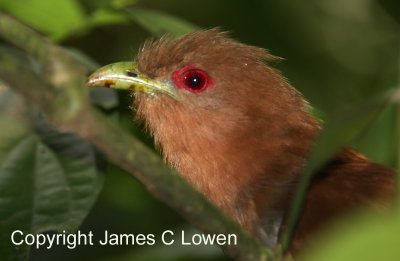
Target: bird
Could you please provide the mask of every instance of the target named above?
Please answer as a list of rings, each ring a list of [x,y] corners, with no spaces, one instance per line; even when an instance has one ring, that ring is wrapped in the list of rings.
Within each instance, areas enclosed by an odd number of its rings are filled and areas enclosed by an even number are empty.
[[[323,127],[322,122],[310,113],[312,107],[300,92],[293,87],[280,71],[268,65],[280,59],[264,49],[242,43],[230,37],[229,33],[214,28],[189,33],[179,37],[164,36],[159,39],[146,41],[133,61],[115,63],[100,68],[89,77],[87,85],[94,87],[107,87],[132,91],[132,101],[137,120],[144,123],[162,154],[165,161],[224,213],[266,246],[273,248],[280,244],[296,189],[316,138]],[[357,208],[368,207],[380,212],[389,209],[395,192],[394,170],[371,161],[361,153],[350,147],[344,147],[313,175],[297,225],[290,243],[289,252],[296,253],[307,247],[317,232],[330,224],[334,220]]]

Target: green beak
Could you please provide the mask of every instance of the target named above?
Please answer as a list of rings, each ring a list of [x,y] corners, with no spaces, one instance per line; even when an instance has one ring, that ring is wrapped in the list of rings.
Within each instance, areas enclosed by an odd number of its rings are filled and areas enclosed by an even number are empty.
[[[171,83],[152,79],[138,71],[137,66],[134,62],[119,62],[113,64],[107,65],[99,69],[89,76],[88,80],[87,85],[91,87],[105,87],[126,90],[131,90],[137,92],[141,92],[149,94],[162,93],[166,94],[176,99],[178,98],[175,88]]]

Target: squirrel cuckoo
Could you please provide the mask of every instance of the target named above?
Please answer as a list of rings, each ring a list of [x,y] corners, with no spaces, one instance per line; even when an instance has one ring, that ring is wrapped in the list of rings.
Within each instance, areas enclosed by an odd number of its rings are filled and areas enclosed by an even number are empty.
[[[163,38],[145,43],[134,62],[122,62],[103,67],[90,76],[88,85],[134,90],[133,101],[138,119],[143,119],[168,163],[225,213],[266,245],[272,247],[279,243],[279,235],[284,226],[292,198],[313,143],[320,129],[320,122],[309,113],[310,106],[301,94],[293,88],[279,72],[263,63],[277,59],[263,49],[239,43],[217,29],[212,29],[187,34],[177,39]],[[344,148],[315,175],[306,197],[306,202],[291,244],[291,251],[299,250],[312,234],[328,223],[333,218],[341,215],[358,206],[368,206],[379,210],[387,207],[394,193],[394,171],[383,166],[371,162],[361,154],[350,148]]]

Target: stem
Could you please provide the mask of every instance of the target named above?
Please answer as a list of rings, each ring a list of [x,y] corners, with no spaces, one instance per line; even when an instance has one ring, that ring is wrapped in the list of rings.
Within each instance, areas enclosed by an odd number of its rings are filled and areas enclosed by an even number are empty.
[[[2,38],[10,42],[17,47],[25,51],[25,52],[41,62],[42,62],[48,59],[46,53],[46,52],[51,44],[47,39],[40,35],[32,29],[24,25],[9,15],[3,12],[0,12],[0,34]]]
[[[396,160],[397,180],[397,205],[399,211],[400,209],[400,136],[399,138],[400,132],[400,97],[398,97],[398,99],[396,107],[396,119],[395,117],[396,123],[396,128],[395,135],[394,139],[397,145],[396,150]],[[400,86],[398,89],[398,96],[400,96]]]
[[[398,66],[397,70],[398,74],[397,91],[395,93],[395,102],[396,110],[395,114],[396,128],[394,140],[396,143],[396,159],[397,181],[397,205],[399,212],[400,210],[400,49],[399,47],[398,58]]]
[[[87,69],[71,57],[61,48],[52,44],[32,30],[5,14],[0,12],[0,36],[12,43],[36,58],[43,68],[47,68],[42,75],[45,79],[44,81],[26,65],[21,63],[17,58],[0,50],[0,79],[40,108],[49,120],[53,122],[56,127],[75,133],[87,139],[97,147],[113,162],[141,181],[155,197],[163,201],[178,211],[190,222],[206,233],[232,233],[237,235],[238,245],[227,246],[225,250],[232,257],[239,260],[277,260],[271,250],[265,248],[256,240],[240,229],[239,225],[230,220],[179,176],[169,169],[163,162],[160,157],[127,132],[114,124],[91,107],[86,94],[87,88],[82,85],[86,78]]]
[[[330,117],[325,123],[324,129],[319,134],[315,141],[314,146],[309,157],[308,162],[304,169],[293,199],[289,214],[285,224],[286,225],[282,240],[282,248],[285,254],[289,248],[292,238],[298,222],[299,217],[303,208],[307,193],[314,174],[336,153],[340,152],[343,146],[349,144],[357,138],[363,135],[366,131],[392,101],[391,98],[396,93],[391,90],[374,99],[355,106],[342,112],[340,118]]]
[[[282,247],[283,253],[287,253],[290,247],[291,242],[302,210],[304,206],[305,200],[306,195],[312,179],[312,175],[311,168],[307,165],[296,191],[294,196],[287,221],[287,225],[284,232],[282,239]]]

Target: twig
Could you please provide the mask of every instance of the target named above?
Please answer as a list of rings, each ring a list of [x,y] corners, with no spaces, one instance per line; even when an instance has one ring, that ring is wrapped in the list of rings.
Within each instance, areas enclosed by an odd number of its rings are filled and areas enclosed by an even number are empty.
[[[215,207],[164,164],[158,155],[153,152],[136,139],[93,109],[88,102],[86,89],[83,85],[87,69],[61,48],[52,44],[32,30],[7,15],[0,13],[0,36],[17,46],[36,59],[43,67],[41,78],[33,72],[26,66],[19,63],[12,55],[0,54],[0,79],[39,107],[49,120],[59,128],[73,132],[87,139],[97,147],[113,162],[141,181],[155,197],[165,202],[187,218],[187,220],[205,232],[210,233],[233,233],[237,235],[239,244],[228,246],[225,249],[229,255],[239,260],[274,260],[273,253],[240,229],[238,225],[227,218]]]

